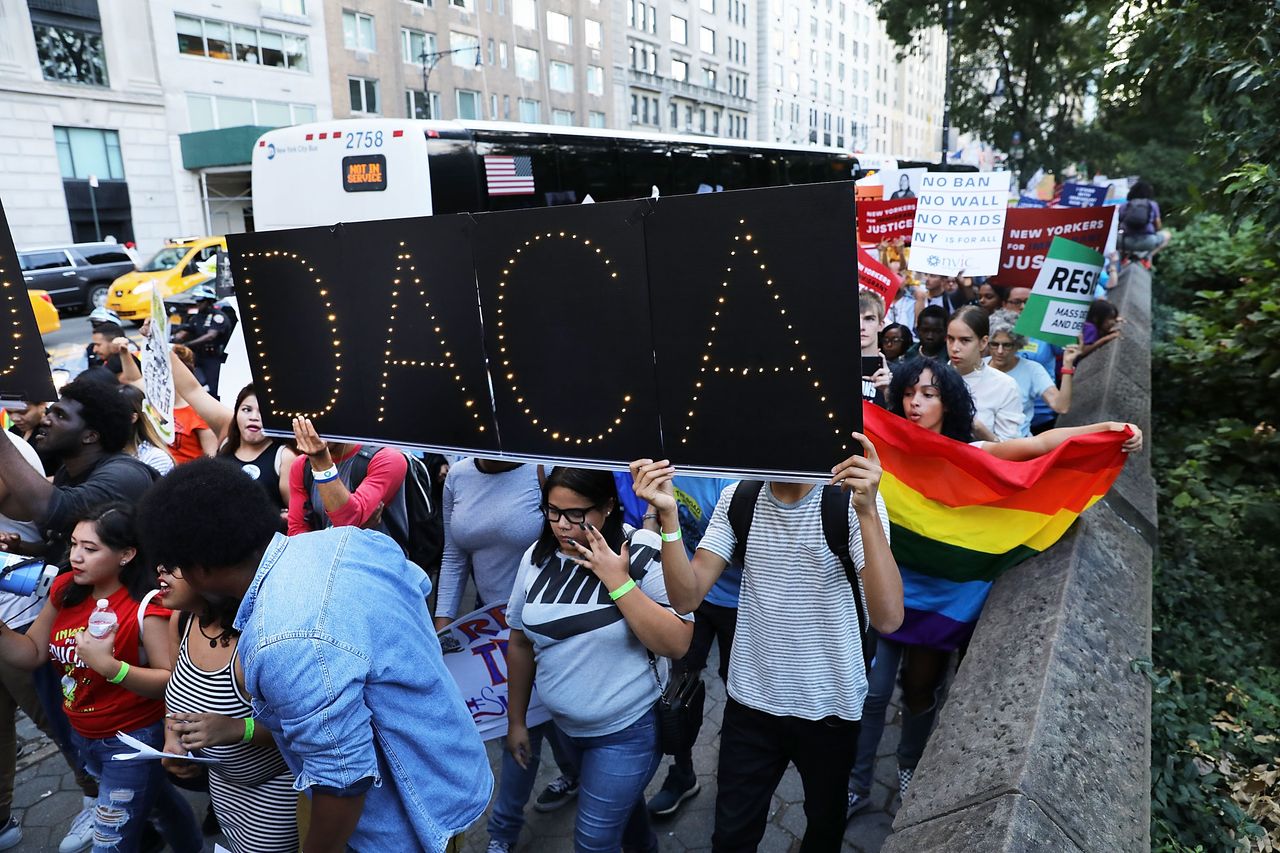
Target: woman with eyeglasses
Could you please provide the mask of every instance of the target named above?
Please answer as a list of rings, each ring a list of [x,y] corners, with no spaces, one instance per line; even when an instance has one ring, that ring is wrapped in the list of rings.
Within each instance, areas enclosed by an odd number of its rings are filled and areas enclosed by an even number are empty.
[[[190,806],[172,786],[158,762],[142,760],[116,761],[113,756],[136,751],[116,735],[122,732],[158,750],[163,745],[164,695],[171,668],[168,634],[169,610],[150,602],[156,584],[141,555],[130,505],[113,502],[87,511],[75,524],[71,537],[70,572],[56,578],[39,616],[25,635],[0,626],[0,657],[15,667],[32,670],[52,659],[63,674],[64,709],[72,727],[72,739],[90,773],[100,781],[94,820],[93,851],[136,851],[153,806],[166,840],[177,853],[200,852],[204,843]],[[99,600],[105,600],[118,621],[103,637],[94,637],[86,628]]]
[[[479,606],[497,605],[508,600],[524,555],[532,542],[537,540],[543,525],[541,482],[544,476],[541,466],[481,458],[467,458],[450,467],[442,491],[442,509],[445,540],[434,617],[437,632],[471,609],[463,606],[463,595],[469,575],[475,582]],[[528,760],[522,765],[509,753],[504,753],[498,785],[487,828],[490,838],[487,853],[508,853],[517,844],[524,822],[524,809],[534,786],[544,738],[549,741],[561,774],[539,794],[534,808],[548,812],[569,802],[578,792],[578,772],[563,745],[563,736],[550,721],[530,728]]]
[[[507,747],[518,764],[527,765],[530,753],[527,713],[535,675],[540,698],[561,730],[579,768],[580,791],[573,843],[577,853],[616,853],[619,849],[649,853],[658,849],[642,794],[660,761],[656,710],[668,659],[685,655],[693,634],[692,616],[679,617],[670,606],[659,561],[662,540],[652,531],[636,530],[627,538],[613,474],[608,472],[556,467],[541,488],[544,523],[537,541],[524,555],[506,613],[511,632],[507,655],[510,685]]]
[[[1067,346],[1063,353],[1060,389],[1041,364],[1018,356],[1028,341],[1026,337],[1013,332],[1019,316],[1010,311],[1002,309],[993,313],[990,319],[990,333],[988,341],[989,356],[983,361],[989,366],[1015,379],[1022,399],[1024,419],[1020,435],[1026,437],[1053,427],[1058,415],[1066,413],[1070,409],[1073,385],[1074,366],[1081,349],[1075,345]],[[1037,401],[1042,401],[1049,411],[1046,415],[1040,416]]]
[[[243,688],[243,676],[236,656],[239,634],[233,626],[239,601],[208,603],[186,583],[179,568],[158,566],[160,593],[166,607],[174,611],[168,636],[174,668],[164,694],[167,710],[163,751],[182,756],[193,751],[217,761],[207,766],[209,796],[217,822],[233,853],[296,853],[299,847],[294,779],[267,728],[254,726],[251,702]],[[197,778],[204,768],[182,759],[163,759],[163,766],[180,779]]]

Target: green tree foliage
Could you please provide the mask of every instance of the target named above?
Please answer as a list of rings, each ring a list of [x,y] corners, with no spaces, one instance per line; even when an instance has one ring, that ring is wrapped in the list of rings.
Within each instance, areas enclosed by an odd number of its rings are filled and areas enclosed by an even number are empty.
[[[1159,489],[1161,537],[1153,591],[1152,743],[1153,849],[1165,853],[1199,850],[1269,850],[1280,842],[1280,736],[1280,644],[1275,641],[1280,601],[1275,595],[1274,571],[1280,560],[1280,438],[1280,296],[1280,252],[1255,222],[1240,221],[1233,235],[1224,216],[1200,214],[1178,233],[1157,266],[1158,319],[1154,336],[1153,471]]]
[[[1041,166],[1053,170],[1071,160],[1076,138],[1084,132],[1085,101],[1098,90],[1107,61],[1111,17],[1115,4],[1112,0],[963,0],[907,0],[880,0],[877,10],[889,36],[907,52],[917,45],[917,34],[932,27],[944,26],[951,6],[952,126],[977,133],[980,137],[1008,151],[1014,131],[1022,132],[1025,153],[1019,165],[1024,173]],[[1006,102],[999,111],[989,101],[997,76],[1005,81]]]

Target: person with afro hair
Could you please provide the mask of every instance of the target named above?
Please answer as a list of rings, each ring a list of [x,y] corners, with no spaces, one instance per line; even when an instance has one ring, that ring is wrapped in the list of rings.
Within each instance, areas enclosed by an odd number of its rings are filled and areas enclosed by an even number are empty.
[[[240,601],[232,627],[239,632],[240,687],[253,698],[254,724],[271,732],[285,761],[311,799],[311,817],[303,850],[420,850],[442,853],[455,837],[484,813],[494,785],[485,749],[459,689],[445,665],[426,602],[432,583],[389,536],[373,531],[345,525],[288,537],[278,533],[279,514],[264,490],[234,466],[203,458],[178,467],[149,490],[139,509],[139,529],[146,554],[167,572],[180,571],[184,583],[213,605]],[[190,733],[183,722],[173,723],[178,737]]]
[[[132,430],[132,407],[120,394],[116,384],[77,380],[63,387],[60,399],[48,407],[35,433],[33,444],[36,449],[59,464],[51,483],[28,465],[9,442],[0,443],[0,512],[15,520],[35,522],[45,533],[44,542],[28,542],[11,535],[0,536],[0,550],[43,556],[47,563],[64,565],[73,521],[95,505],[111,501],[137,502],[157,477],[151,469],[123,451]]]

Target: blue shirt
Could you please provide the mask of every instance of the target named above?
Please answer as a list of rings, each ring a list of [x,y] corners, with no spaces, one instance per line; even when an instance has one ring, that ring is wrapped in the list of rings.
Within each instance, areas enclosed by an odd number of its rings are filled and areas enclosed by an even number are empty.
[[[1018,353],[1020,359],[1028,360],[1039,363],[1056,386],[1057,374],[1057,360],[1061,355],[1064,348],[1033,338],[1028,338],[1026,344]],[[1037,397],[1034,404],[1034,415],[1029,425],[1034,425],[1053,418],[1057,415],[1041,397]]]
[[[1024,416],[1020,433],[1020,437],[1029,437],[1035,403],[1043,401],[1043,394],[1049,387],[1054,387],[1051,379],[1039,363],[1019,357],[1017,363],[1007,374],[1015,380],[1022,400]],[[990,365],[990,356],[983,360]]]
[[[728,486],[738,482],[728,479],[677,475],[673,481],[683,544],[691,560],[706,529],[721,493]],[[705,598],[707,603],[728,608],[737,609],[742,575],[742,565],[730,563],[725,568]],[[624,510],[624,521],[634,527],[641,527],[644,512],[649,505],[636,496],[632,487],[632,479],[629,473],[614,473],[615,481]]]
[[[405,558],[399,546],[384,534],[352,527],[340,527],[289,537],[275,535],[239,608],[234,627],[241,632],[238,651],[256,719],[269,729],[296,780],[295,789],[349,795],[367,787],[364,810],[348,846],[358,851],[421,849],[437,853],[483,813],[494,786],[484,746],[444,661],[425,601],[432,585],[422,570]]]

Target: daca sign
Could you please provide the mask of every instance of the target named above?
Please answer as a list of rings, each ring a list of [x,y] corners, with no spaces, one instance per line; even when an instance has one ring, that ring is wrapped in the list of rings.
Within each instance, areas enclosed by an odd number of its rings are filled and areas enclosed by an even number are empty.
[[[825,184],[470,215],[439,216],[229,236],[228,241],[253,374],[269,431],[288,435],[290,417],[305,414],[328,437],[521,459],[550,459],[578,465],[618,466],[638,457],[664,457],[691,472],[817,480],[857,447],[849,434],[861,427],[857,337],[848,332],[857,315],[853,185]]]

